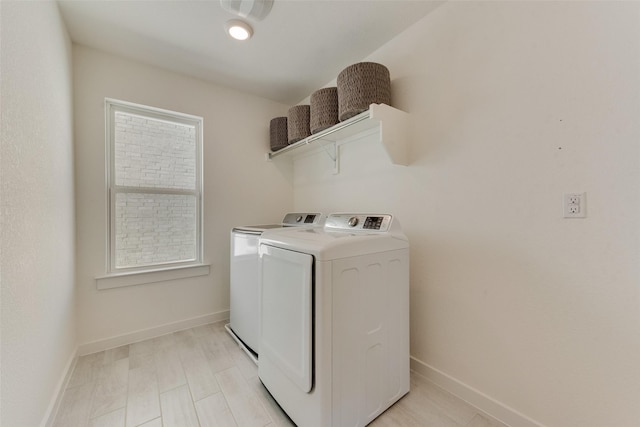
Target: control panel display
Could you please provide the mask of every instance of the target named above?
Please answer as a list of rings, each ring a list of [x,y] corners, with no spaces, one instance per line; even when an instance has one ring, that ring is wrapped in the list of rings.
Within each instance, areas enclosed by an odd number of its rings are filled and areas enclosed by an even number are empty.
[[[312,225],[320,225],[320,221],[322,217],[322,215],[318,213],[287,213],[283,219],[282,224],[286,226],[291,226],[295,225],[299,226],[303,225],[303,224],[307,226]]]
[[[363,226],[363,229],[365,229],[380,230],[383,221],[383,217],[373,217],[369,216],[371,217],[366,217],[366,219]]]
[[[327,217],[325,224],[325,229],[330,230],[344,230],[355,231],[378,232],[389,232],[392,221],[392,216],[387,214],[376,214],[372,215],[362,214],[352,214],[346,213],[344,214],[332,214]]]

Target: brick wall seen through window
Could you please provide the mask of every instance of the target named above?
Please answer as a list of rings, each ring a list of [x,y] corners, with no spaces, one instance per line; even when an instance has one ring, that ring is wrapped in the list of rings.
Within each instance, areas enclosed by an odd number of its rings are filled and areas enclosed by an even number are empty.
[[[111,175],[110,179],[111,227],[110,237],[112,270],[146,267],[172,263],[197,262],[200,257],[199,225],[200,215],[199,148],[199,141],[201,121],[185,120],[178,112],[173,120],[170,114],[151,109],[146,114],[142,106],[119,105],[112,101],[108,125],[111,132]]]

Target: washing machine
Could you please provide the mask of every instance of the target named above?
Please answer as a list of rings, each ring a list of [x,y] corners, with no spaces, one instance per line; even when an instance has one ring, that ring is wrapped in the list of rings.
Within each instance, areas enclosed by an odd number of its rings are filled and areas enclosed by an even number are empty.
[[[365,426],[409,391],[409,244],[397,220],[390,214],[330,214],[321,228],[266,231],[260,236],[260,358],[258,366],[259,378],[276,401],[298,426],[311,427]]]
[[[257,359],[259,335],[259,306],[258,293],[259,271],[258,243],[261,234],[267,230],[287,229],[295,227],[306,228],[322,226],[323,220],[323,215],[319,213],[287,213],[281,223],[260,225],[234,227],[231,231],[230,254],[230,322],[226,325],[226,329],[246,353],[257,363]]]

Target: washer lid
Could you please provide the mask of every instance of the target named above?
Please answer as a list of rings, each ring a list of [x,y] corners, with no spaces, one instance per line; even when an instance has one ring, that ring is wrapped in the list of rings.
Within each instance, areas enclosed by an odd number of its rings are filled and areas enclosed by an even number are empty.
[[[318,227],[322,225],[324,219],[322,213],[297,213],[287,213],[280,224],[251,225],[234,227],[231,231],[248,234],[262,234],[263,231],[274,229],[281,229],[287,227]]]
[[[284,225],[280,224],[266,224],[264,225],[260,225],[244,226],[234,227],[231,231],[248,234],[262,234],[264,231],[272,229],[281,229],[285,227]]]

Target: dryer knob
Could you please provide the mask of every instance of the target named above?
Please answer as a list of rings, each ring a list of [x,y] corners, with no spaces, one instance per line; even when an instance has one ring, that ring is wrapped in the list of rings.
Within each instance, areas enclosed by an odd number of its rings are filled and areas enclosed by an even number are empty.
[[[355,227],[357,225],[359,221],[357,217],[351,217],[348,221],[348,225],[351,227]]]
[[[296,219],[296,222],[301,222],[303,218],[302,216],[298,216]]]

